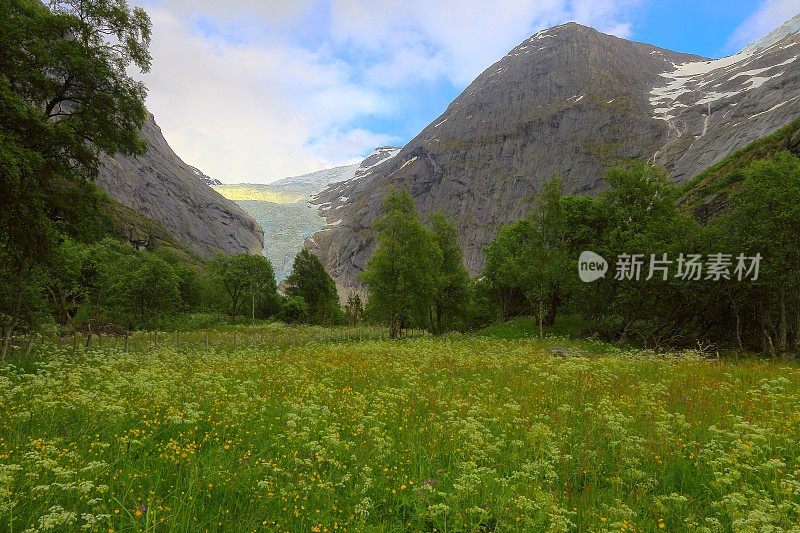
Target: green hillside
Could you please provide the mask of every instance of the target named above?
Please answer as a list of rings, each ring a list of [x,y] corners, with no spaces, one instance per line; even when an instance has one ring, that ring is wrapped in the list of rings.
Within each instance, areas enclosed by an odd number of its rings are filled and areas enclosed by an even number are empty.
[[[705,222],[723,210],[729,196],[738,186],[742,179],[741,170],[749,163],[755,160],[766,158],[781,150],[789,150],[800,156],[800,119],[797,119],[774,132],[733,153],[721,161],[696,176],[683,186],[683,193],[680,204],[694,213],[701,221]]]

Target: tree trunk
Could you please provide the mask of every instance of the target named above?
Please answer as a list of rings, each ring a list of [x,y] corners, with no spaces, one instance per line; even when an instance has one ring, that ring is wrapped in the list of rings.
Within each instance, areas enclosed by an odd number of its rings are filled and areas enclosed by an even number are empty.
[[[764,328],[763,333],[765,342],[765,346],[773,357],[776,355],[775,347],[770,334]]]
[[[2,347],[0,350],[0,361],[5,359],[9,351],[11,345],[13,330],[13,326],[7,326],[3,328],[3,336]]]
[[[739,349],[741,350],[743,347],[741,331],[741,322],[740,317],[738,311],[734,310],[734,311],[736,318],[736,336]]]
[[[255,294],[253,291],[252,298],[252,304],[251,308],[252,316],[251,321],[254,325],[255,321]]]
[[[540,339],[544,339],[543,330],[543,319],[544,309],[543,302],[541,301],[539,302],[538,315],[538,319],[539,335]]]
[[[548,308],[544,323],[548,326],[553,326],[555,323],[557,314],[557,310],[559,302],[559,297],[555,294],[551,294],[548,300]]]
[[[31,333],[26,347],[25,356],[29,357],[32,351],[34,345],[35,339],[35,334]]]
[[[785,287],[781,284],[780,297],[780,311],[781,315],[779,329],[778,347],[781,352],[784,353],[787,347],[787,332],[788,326],[787,317],[786,300]]]
[[[390,324],[389,339],[395,339],[398,337],[399,323],[399,317],[395,315],[391,319]]]
[[[631,321],[630,320],[626,320],[623,325],[622,331],[618,341],[619,344],[623,344],[625,341],[627,337],[628,329],[631,323]]]
[[[124,349],[125,353],[128,353],[129,351],[129,333],[127,329],[125,332],[125,336]]]
[[[796,323],[794,329],[794,342],[795,352],[800,353],[800,291],[797,296],[797,306]]]

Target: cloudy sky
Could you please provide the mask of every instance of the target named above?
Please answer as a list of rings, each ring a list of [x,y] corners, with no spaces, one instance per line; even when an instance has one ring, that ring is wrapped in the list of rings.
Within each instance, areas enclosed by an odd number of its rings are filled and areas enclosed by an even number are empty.
[[[152,71],[143,77],[149,88],[148,105],[173,149],[187,162],[225,182],[267,182],[360,159],[378,145],[402,145],[437,116],[482,71],[531,34],[543,28],[573,20],[615,35],[714,58],[733,53],[800,11],[800,0],[227,0],[133,0],[147,10],[153,22]]]

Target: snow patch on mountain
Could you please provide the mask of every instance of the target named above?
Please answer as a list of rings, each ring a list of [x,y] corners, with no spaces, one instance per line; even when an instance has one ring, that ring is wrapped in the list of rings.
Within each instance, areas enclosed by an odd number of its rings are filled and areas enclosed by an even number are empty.
[[[649,99],[655,113],[654,118],[668,122],[676,118],[684,108],[690,108],[697,105],[709,105],[725,99],[730,99],[748,91],[759,88],[770,80],[779,78],[788,72],[786,68],[800,57],[800,48],[792,55],[780,62],[761,66],[769,55],[766,51],[782,41],[772,43],[766,48],[749,47],[737,54],[716,60],[690,62],[674,65],[672,70],[660,74],[666,81],[652,88]],[[785,50],[796,44],[796,40],[783,45],[780,50]],[[784,39],[791,38],[794,32],[786,35]]]
[[[377,149],[365,159],[362,162],[356,171],[352,179],[360,179],[368,175],[377,167],[395,157],[402,149],[398,147],[381,147]]]
[[[744,50],[746,52],[756,52],[773,46],[787,37],[796,33],[800,32],[800,13],[771,32],[765,36],[749,44]]]
[[[675,65],[673,70],[660,75],[668,81],[665,85],[654,87],[650,93],[650,103],[654,107],[657,119],[668,120],[674,118],[673,112],[678,107],[686,107],[690,104],[677,102],[682,95],[695,92],[702,86],[707,85],[716,80],[713,75],[732,66],[745,63],[754,53],[748,52],[742,52],[738,54],[717,60],[692,62]],[[702,98],[698,98],[696,103],[709,103],[732,95],[736,92],[724,92],[708,91]],[[708,76],[712,76],[712,81],[708,80]]]
[[[210,177],[197,168],[191,165],[187,165],[192,172],[199,178],[208,185],[213,187],[222,184],[222,182],[216,179]]]

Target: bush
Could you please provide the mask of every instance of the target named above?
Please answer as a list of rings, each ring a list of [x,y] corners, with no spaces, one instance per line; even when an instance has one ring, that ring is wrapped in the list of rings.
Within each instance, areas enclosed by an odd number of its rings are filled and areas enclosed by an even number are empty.
[[[280,316],[281,320],[289,324],[295,324],[307,322],[309,318],[309,305],[302,297],[296,296],[287,298],[282,304]]]

